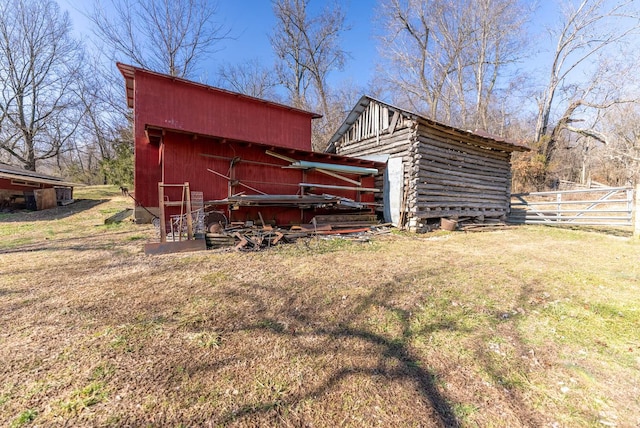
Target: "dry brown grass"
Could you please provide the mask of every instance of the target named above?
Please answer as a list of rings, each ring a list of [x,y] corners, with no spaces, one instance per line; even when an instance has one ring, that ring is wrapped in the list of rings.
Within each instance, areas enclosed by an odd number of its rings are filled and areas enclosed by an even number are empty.
[[[112,227],[102,226],[103,219],[129,203],[110,189],[103,189],[106,203],[75,205],[83,209],[56,220],[35,212],[25,223],[13,215],[0,217],[0,324],[0,425],[131,426],[557,426],[637,426],[640,422],[640,304],[639,282],[640,243],[600,233],[531,227],[472,234],[457,233],[379,237],[372,244],[332,240],[313,240],[257,253],[207,252],[145,257],[142,244],[154,236],[152,228],[127,223]]]

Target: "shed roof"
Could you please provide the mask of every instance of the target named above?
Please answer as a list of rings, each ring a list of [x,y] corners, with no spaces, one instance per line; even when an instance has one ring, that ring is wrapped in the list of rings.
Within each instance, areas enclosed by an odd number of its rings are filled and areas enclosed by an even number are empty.
[[[64,181],[62,178],[27,170],[14,166],[0,163],[0,178],[16,180],[21,180],[34,183],[38,183],[56,185],[66,187],[74,187],[81,186],[81,184],[73,183]]]
[[[135,73],[143,73],[160,77],[179,82],[196,87],[199,87],[207,91],[212,91],[232,95],[250,102],[268,105],[278,109],[282,109],[292,111],[296,111],[310,116],[314,119],[322,117],[322,115],[282,104],[223,89],[191,81],[186,79],[152,71],[118,62],[116,64],[125,79],[127,104],[129,108],[134,108],[134,99],[135,77]]]
[[[372,101],[387,106],[390,110],[397,111],[415,120],[420,119],[425,122],[430,126],[436,128],[449,134],[453,137],[462,137],[474,140],[479,143],[510,152],[517,151],[529,151],[530,149],[524,145],[513,142],[501,137],[493,135],[483,130],[464,130],[441,123],[423,116],[417,113],[391,105],[367,95],[363,95],[347,116],[336,132],[330,140],[326,152],[335,152],[335,144],[351,127]]]

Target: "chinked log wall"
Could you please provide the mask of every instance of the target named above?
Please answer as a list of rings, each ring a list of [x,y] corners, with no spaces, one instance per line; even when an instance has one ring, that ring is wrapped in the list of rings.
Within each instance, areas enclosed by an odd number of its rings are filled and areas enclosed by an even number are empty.
[[[357,141],[348,141],[349,136],[345,135],[337,145],[337,152],[342,155],[353,156],[362,156],[385,153],[392,157],[402,157],[404,166],[404,180],[408,187],[406,195],[405,207],[409,227],[414,230],[423,230],[429,219],[445,217],[505,218],[509,210],[509,196],[511,192],[511,176],[510,153],[473,144],[473,140],[454,135],[446,129],[441,129],[421,119],[401,118],[392,133],[387,130]],[[383,178],[378,176],[377,185],[381,184]]]
[[[417,135],[413,148],[417,164],[413,167],[411,187],[415,189],[416,198],[409,198],[409,207],[410,217],[417,219],[418,223],[430,218],[449,217],[484,217],[505,219],[509,210],[511,183],[510,153],[474,144],[472,139],[457,137],[418,118]]]

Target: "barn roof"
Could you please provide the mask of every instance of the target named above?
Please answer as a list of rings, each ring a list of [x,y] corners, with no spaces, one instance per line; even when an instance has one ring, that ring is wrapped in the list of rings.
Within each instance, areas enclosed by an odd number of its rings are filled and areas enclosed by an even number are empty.
[[[38,183],[56,185],[66,187],[71,187],[82,186],[79,184],[64,181],[62,178],[27,170],[14,166],[0,163],[0,178],[15,180],[20,180],[34,183]]]
[[[322,117],[322,115],[274,102],[223,89],[191,81],[186,79],[152,71],[118,62],[116,64],[125,79],[127,104],[129,108],[134,108],[134,97],[135,73],[143,73],[167,79],[200,88],[207,91],[212,91],[232,95],[250,102],[266,105],[279,109],[294,111],[308,115],[314,119]]]
[[[470,139],[481,144],[485,144],[491,147],[510,152],[517,151],[529,151],[530,149],[524,145],[513,142],[501,137],[493,135],[483,130],[464,130],[447,125],[430,119],[411,111],[397,107],[379,100],[367,95],[363,95],[330,140],[326,152],[335,152],[335,144],[351,127],[371,102],[373,102],[387,106],[390,110],[401,112],[400,113],[415,120],[420,119],[429,126],[445,132],[453,137]]]

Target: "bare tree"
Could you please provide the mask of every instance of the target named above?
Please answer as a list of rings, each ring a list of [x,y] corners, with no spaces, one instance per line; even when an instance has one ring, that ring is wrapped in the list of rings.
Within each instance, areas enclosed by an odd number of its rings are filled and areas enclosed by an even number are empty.
[[[392,0],[380,2],[380,20],[384,30],[381,41],[381,52],[386,61],[382,65],[390,85],[396,89],[396,100],[428,116],[460,126],[479,126],[488,129],[490,111],[500,110],[491,105],[496,102],[495,93],[501,86],[505,88],[511,83],[508,74],[510,65],[518,61],[522,55],[523,40],[521,30],[529,15],[529,10],[524,3],[517,0],[465,0],[454,2],[443,0],[422,1],[418,0]]]
[[[539,141],[548,133],[551,114],[558,90],[566,83],[568,77],[586,63],[593,60],[599,52],[623,41],[631,35],[637,35],[640,28],[640,12],[637,7],[637,2],[633,0],[581,0],[576,8],[570,3],[565,6],[564,15],[564,20],[560,28],[551,33],[558,38],[549,73],[549,78],[544,90],[539,99],[539,111],[534,140]]]
[[[591,84],[585,89],[577,90],[550,135],[549,144],[556,148],[569,141],[568,149],[582,152],[581,177],[583,182],[588,177],[587,166],[594,163],[594,174],[604,182],[620,185],[628,184],[637,180],[640,163],[640,145],[637,122],[640,118],[638,99],[638,81],[636,74],[637,54],[630,53],[621,56],[628,59],[626,64],[606,58],[602,60],[590,80]],[[578,141],[577,145],[570,144],[574,139]],[[554,153],[554,160],[558,156]]]
[[[532,152],[520,157],[521,172],[530,171],[528,183],[539,189],[544,189],[550,175],[579,177],[583,181],[589,175],[586,169],[594,161],[595,153],[607,159],[617,140],[609,127],[611,120],[610,111],[615,111],[638,98],[632,95],[637,88],[637,57],[633,51],[633,36],[638,34],[640,18],[637,2],[625,0],[580,0],[565,4],[562,21],[557,29],[550,34],[558,40],[551,57],[548,80],[537,94],[538,107]]]
[[[475,11],[470,31],[471,46],[467,54],[471,57],[465,62],[471,64],[473,76],[472,80],[475,96],[473,103],[473,108],[468,114],[467,123],[488,130],[492,127],[490,116],[493,111],[504,109],[504,102],[499,108],[495,91],[507,89],[512,94],[518,81],[508,76],[513,65],[523,58],[526,42],[523,36],[523,27],[529,18],[531,10],[526,4],[511,0],[478,0],[471,5]],[[461,89],[465,88],[460,84]]]
[[[392,0],[388,2],[380,2],[379,7],[382,27],[386,29],[382,38],[381,54],[389,60],[389,66],[382,66],[388,71],[387,76],[390,84],[398,87],[400,94],[396,94],[396,100],[409,104],[411,108],[419,112],[426,112],[431,118],[438,118],[439,103],[443,97],[444,87],[450,75],[461,65],[456,62],[462,58],[458,55],[465,41],[458,34],[452,33],[446,28],[439,28],[439,24],[445,25],[448,21],[457,21],[451,18],[450,10],[446,6],[446,2],[437,1],[429,3],[416,0]]]
[[[216,23],[217,7],[211,0],[111,0],[109,11],[100,0],[96,0],[93,10],[88,16],[94,25],[95,34],[113,53],[113,59],[130,62],[141,67],[179,77],[192,77],[196,70],[199,62],[214,51],[217,43],[229,36],[229,30],[223,25]]]
[[[299,23],[289,17],[295,14],[302,14],[303,26],[306,30],[306,2],[295,0],[295,4],[290,0],[284,0],[273,3],[274,12],[278,21],[270,40],[278,61],[276,65],[276,70],[281,82],[289,93],[290,101],[295,107],[302,108],[307,107],[307,92],[311,81],[309,75],[303,31],[299,27]],[[295,10],[299,5],[302,10]]]
[[[74,133],[82,113],[73,94],[81,79],[81,67],[83,51],[80,43],[70,36],[71,26],[68,14],[62,12],[53,0],[10,0],[0,4],[0,87],[1,91],[0,114],[0,148],[14,160],[22,163],[26,169],[35,171],[38,161],[56,157]]]
[[[229,64],[220,66],[218,73],[218,85],[222,87],[230,90],[259,98],[273,100],[277,100],[278,96],[275,90],[279,86],[279,81],[274,70],[265,67],[256,59],[252,59],[240,64],[234,65]]]
[[[100,162],[112,161],[116,154],[114,145],[119,134],[118,130],[129,125],[130,111],[123,106],[121,91],[117,92],[117,99],[111,98],[115,95],[111,89],[116,86],[121,90],[121,80],[112,84],[108,84],[110,76],[100,72],[86,73],[82,86],[74,93],[85,113],[78,125],[80,130],[81,138],[74,138],[72,142],[72,152],[65,157],[65,167],[61,167],[61,171],[72,170],[80,181],[95,183],[105,183],[104,176],[100,170]],[[91,63],[90,67],[94,70],[100,70],[101,68],[97,58],[90,58]]]
[[[613,182],[620,185],[635,184],[640,183],[640,107],[636,102],[617,105],[606,112],[607,125],[602,134],[607,136],[607,144],[603,147],[601,159],[601,169],[610,174]]]
[[[347,55],[340,45],[340,35],[349,29],[345,23],[345,14],[338,4],[329,5],[317,16],[309,16],[308,11],[309,0],[274,0],[273,8],[277,23],[271,38],[271,43],[278,59],[277,70],[282,83],[288,91],[292,102],[298,108],[319,108],[324,117],[320,122],[316,121],[314,133],[314,148],[321,149],[336,126],[332,107],[331,94],[327,84],[327,77],[331,71],[342,69]],[[309,88],[313,88],[313,93],[309,93]]]

